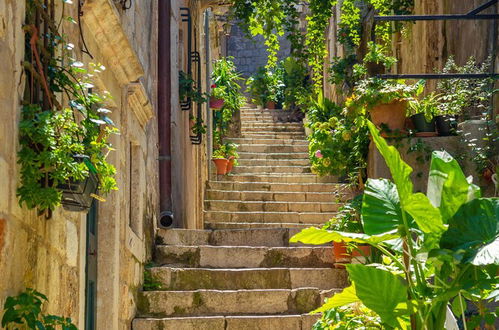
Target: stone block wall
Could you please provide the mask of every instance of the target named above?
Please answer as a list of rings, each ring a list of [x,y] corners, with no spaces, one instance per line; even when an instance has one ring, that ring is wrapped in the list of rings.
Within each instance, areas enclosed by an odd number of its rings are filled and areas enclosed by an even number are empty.
[[[116,150],[109,159],[117,169],[116,177],[119,190],[111,193],[98,207],[97,250],[98,269],[97,288],[97,329],[128,329],[135,314],[136,294],[141,285],[143,274],[142,266],[150,256],[158,210],[156,88],[157,0],[134,1],[131,9],[123,10],[109,0],[87,0],[83,6],[82,27],[83,35],[93,59],[81,52],[82,43],[77,26],[68,23],[63,25],[67,39],[76,45],[74,57],[85,63],[101,63],[108,69],[96,79],[96,89],[109,91],[114,97],[106,106],[114,111],[110,116],[122,133],[111,139]],[[19,173],[17,162],[18,136],[18,125],[25,82],[21,64],[24,56],[24,34],[22,30],[25,14],[24,0],[5,0],[0,3],[0,113],[0,307],[7,297],[15,295],[29,286],[47,295],[50,302],[44,308],[46,312],[70,317],[79,328],[84,328],[85,314],[86,216],[82,213],[66,212],[60,206],[48,221],[34,212],[20,207],[16,197]],[[76,0],[73,5],[66,5],[65,15],[77,18],[78,14]],[[130,157],[132,145],[136,150],[134,160]]]
[[[227,39],[227,55],[235,57],[235,63],[237,68],[242,74],[246,78],[257,72],[258,68],[267,65],[267,53],[263,36],[257,36],[252,38],[248,38],[241,28],[234,22],[230,34],[230,35]],[[289,41],[283,36],[279,38],[280,40],[281,48],[278,54],[278,58],[281,60],[289,56],[291,50]]]

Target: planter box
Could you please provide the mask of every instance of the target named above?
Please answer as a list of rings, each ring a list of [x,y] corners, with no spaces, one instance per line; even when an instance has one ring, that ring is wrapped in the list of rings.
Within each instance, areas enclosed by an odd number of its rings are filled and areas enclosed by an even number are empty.
[[[61,203],[64,209],[68,211],[79,212],[87,211],[91,207],[93,199],[91,195],[96,193],[98,189],[99,183],[98,176],[91,172],[88,178],[84,180],[80,181],[69,181],[68,183],[59,185],[58,188],[62,193],[62,198]]]

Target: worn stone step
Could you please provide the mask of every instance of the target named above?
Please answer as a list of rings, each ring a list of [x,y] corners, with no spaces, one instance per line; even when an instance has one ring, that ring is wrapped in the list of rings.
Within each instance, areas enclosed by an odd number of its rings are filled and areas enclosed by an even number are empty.
[[[281,165],[269,166],[262,165],[260,166],[254,165],[248,166],[241,165],[234,167],[231,173],[233,174],[250,173],[273,173],[271,174],[283,173],[287,174],[296,173],[300,174],[307,173],[311,173],[311,170],[309,166],[285,166]]]
[[[276,229],[280,228],[287,229],[302,229],[311,227],[318,226],[317,224],[307,223],[283,223],[269,222],[263,223],[241,222],[213,222],[205,221],[204,224],[206,229],[219,230],[238,229],[236,230],[245,229]]]
[[[133,321],[132,329],[136,330],[227,330],[275,330],[279,329],[294,330],[310,330],[320,316],[304,314],[302,315],[278,315],[260,316],[256,315],[248,316],[216,316],[194,317],[156,318],[138,318]]]
[[[280,192],[258,191],[238,191],[216,190],[210,189],[206,191],[206,200],[226,200],[249,201],[261,201],[292,202],[337,202],[344,201],[350,197],[350,195],[341,195],[331,192],[315,192],[311,193],[307,192]]]
[[[308,145],[309,142],[305,139],[275,139],[255,138],[229,138],[225,140],[228,141],[238,144],[249,144],[280,145]]]
[[[301,230],[297,228],[268,228],[266,229],[244,229],[200,230],[176,229],[159,229],[157,233],[156,240],[157,244],[162,245],[203,245],[226,246],[255,246],[284,247],[292,245],[288,239]]]
[[[293,289],[307,287],[311,287],[324,290],[345,287],[348,283],[348,278],[345,270],[332,268],[258,268],[234,269],[190,268],[154,267],[149,270],[155,282],[161,285],[160,290],[194,290],[203,289],[226,290],[238,290],[243,289],[247,290],[258,289]]]
[[[254,290],[205,290],[183,291],[152,291],[140,293],[138,308],[140,316],[152,317],[209,316],[249,315],[298,314],[306,313],[320,306],[325,296],[332,294],[315,288],[301,288],[297,289],[276,289]]]
[[[273,201],[251,201],[229,200],[205,200],[204,205],[206,211],[232,211],[239,212],[237,211],[262,212],[312,212],[321,213],[336,212],[341,204],[330,202],[299,202],[295,201],[291,202]]]
[[[246,174],[247,173],[242,174],[228,175],[223,176],[223,181],[248,182],[288,183],[335,183],[338,181],[336,177],[327,176],[319,177],[313,174],[283,174],[265,173],[261,173],[257,175],[253,173]]]
[[[207,189],[218,190],[222,190],[238,192],[242,194],[247,191],[258,192],[292,193],[293,192],[330,192],[342,198],[349,198],[347,196],[352,196],[354,192],[348,185],[340,183],[290,183],[286,182],[282,183],[274,182],[251,182],[243,181],[237,182],[224,180],[226,181],[207,181]]]
[[[256,127],[267,127],[271,128],[276,127],[281,127],[296,128],[303,129],[303,123],[297,123],[299,122],[292,123],[272,122],[268,122],[262,123],[261,121],[243,120],[241,124],[242,129],[243,128]]]
[[[236,246],[181,246],[157,245],[156,250],[155,264],[160,265],[166,265],[171,267],[212,268],[256,268],[287,267],[302,268],[319,267],[332,267],[334,262],[332,250],[332,246],[281,247],[258,247]]]
[[[304,129],[300,127],[293,127],[278,125],[280,126],[274,125],[276,126],[265,126],[261,125],[259,126],[251,126],[253,127],[243,126],[241,127],[241,131],[244,136],[245,133],[262,132],[275,133],[279,133],[283,132],[292,133],[292,132],[304,135]]]
[[[292,159],[309,159],[309,155],[308,152],[296,152],[292,153],[288,152],[272,152],[274,153],[269,152],[265,153],[261,152],[244,152],[238,151],[241,160],[246,159],[283,159],[287,160]]]
[[[337,215],[335,212],[319,213],[315,212],[284,212],[256,211],[252,212],[250,211],[246,212],[238,211],[204,211],[204,220],[210,222],[243,222],[266,223],[266,222],[275,223],[281,222],[286,223],[305,223],[322,224]]]
[[[283,132],[261,131],[248,131],[246,132],[241,132],[241,137],[246,138],[256,138],[254,137],[261,138],[284,139],[306,139],[305,133],[301,132],[293,132],[295,131],[287,132]]]
[[[239,166],[305,166],[310,168],[310,159],[239,159]]]
[[[274,145],[258,144],[241,144],[237,147],[238,152],[261,153],[293,153],[297,152],[308,153],[309,149],[308,145],[287,145],[283,144],[279,145],[279,144]]]

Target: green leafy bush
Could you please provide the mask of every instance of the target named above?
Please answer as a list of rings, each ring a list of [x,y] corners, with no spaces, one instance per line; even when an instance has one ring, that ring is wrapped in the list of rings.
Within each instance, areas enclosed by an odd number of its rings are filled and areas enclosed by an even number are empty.
[[[441,96],[434,93],[432,93],[420,99],[414,98],[409,100],[408,107],[408,116],[413,116],[417,114],[423,114],[427,122],[431,121],[434,117],[438,115],[438,109],[440,102]]]
[[[470,328],[474,328],[483,321],[491,325],[497,317],[496,311],[486,309],[487,302],[498,301],[499,231],[499,198],[481,198],[479,188],[468,181],[456,161],[444,151],[433,152],[429,175],[427,195],[413,192],[413,185],[410,179],[412,168],[404,162],[395,148],[387,144],[373,124],[367,123],[374,142],[385,160],[393,178],[393,182],[386,179],[368,179],[364,194],[362,208],[362,221],[365,234],[358,234],[314,228],[308,228],[291,238],[291,242],[300,242],[308,244],[322,244],[332,241],[343,241],[369,244],[383,253],[383,263],[367,265],[346,265],[352,285],[326,301],[325,305],[314,312],[322,312],[353,303],[360,302],[378,315],[387,328],[443,329],[448,308]],[[470,319],[464,317],[466,302],[478,305],[478,315]]]
[[[4,312],[1,323],[2,327],[7,330],[22,329],[38,329],[53,330],[57,329],[68,330],[77,330],[77,328],[72,322],[70,318],[53,315],[46,315],[42,313],[42,304],[48,300],[46,296],[36,290],[28,288],[17,296],[7,298],[4,305]]]
[[[355,304],[330,309],[324,312],[321,317],[313,326],[312,330],[334,330],[367,329],[371,330],[378,329],[383,329],[382,323],[380,317],[375,313],[360,303],[354,303]]]
[[[260,67],[255,74],[248,78],[246,83],[247,87],[247,91],[252,97],[252,102],[257,105],[265,107],[268,102],[275,102],[277,103],[282,100],[282,94],[283,86],[282,77],[280,77],[278,70],[270,71],[264,67]]]

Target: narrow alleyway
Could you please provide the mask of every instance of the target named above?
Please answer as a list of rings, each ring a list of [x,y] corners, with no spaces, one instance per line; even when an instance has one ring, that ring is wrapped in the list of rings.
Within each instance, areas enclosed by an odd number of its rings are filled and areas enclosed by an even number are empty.
[[[209,181],[205,206],[205,218],[206,230],[160,230],[155,262],[159,266],[151,269],[153,278],[161,284],[161,290],[144,292],[139,313],[141,317],[134,321],[134,329],[310,329],[317,318],[305,314],[320,306],[324,298],[347,284],[346,271],[334,268],[332,246],[289,246],[289,238],[301,228],[322,224],[334,215],[347,193],[345,187],[334,182],[334,178],[320,178],[310,172],[307,142],[302,123],[278,123],[272,115],[282,110],[263,111],[245,107],[242,111],[242,138],[230,139],[239,145],[240,165],[234,169],[233,174]]]

